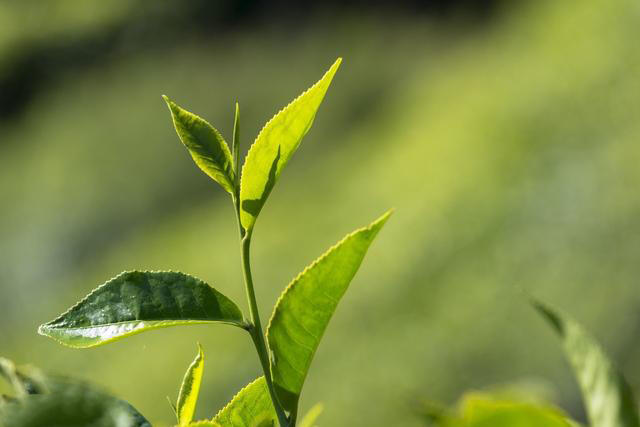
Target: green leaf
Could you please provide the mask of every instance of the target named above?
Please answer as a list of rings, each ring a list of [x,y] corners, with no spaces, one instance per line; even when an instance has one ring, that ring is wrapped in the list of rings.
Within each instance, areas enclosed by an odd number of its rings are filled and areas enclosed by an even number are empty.
[[[268,390],[265,378],[262,376],[242,389],[210,422],[210,424],[201,424],[195,423],[190,426],[209,427],[264,427],[276,425],[277,417]]]
[[[296,408],[300,393],[310,365],[323,334],[340,300],[358,269],[371,243],[392,212],[388,212],[373,223],[350,234],[315,261],[291,282],[278,300],[267,329],[267,338],[272,355],[271,366],[272,375],[278,398],[286,410],[292,411]]]
[[[480,427],[570,427],[563,413],[553,408],[532,404],[490,399],[484,396],[471,393],[464,400],[461,421],[443,425],[449,426]]]
[[[181,108],[163,94],[163,98],[169,107],[177,134],[182,142],[188,150],[196,164],[209,176],[223,187],[230,194],[234,194],[235,182],[233,162],[229,148],[221,134],[204,119]]]
[[[193,419],[199,394],[202,379],[204,364],[204,356],[201,345],[198,342],[198,354],[188,369],[184,377],[178,398],[176,411],[179,425],[182,427],[188,425]]]
[[[16,402],[4,406],[0,418],[0,425],[8,427],[83,427],[87,426],[104,427],[151,427],[150,423],[134,408],[126,402],[108,395],[85,384],[68,381],[57,380],[51,393],[30,395]]]
[[[236,101],[235,108],[234,127],[232,145],[232,149],[233,161],[235,180],[234,185],[238,188],[240,175],[239,172],[239,161],[240,139],[240,130],[239,105]]]
[[[289,104],[266,123],[248,152],[242,171],[242,177],[240,193],[241,210],[240,215],[241,223],[245,230],[250,231],[253,227],[257,217],[280,174],[298,147],[302,139],[311,127],[318,109],[341,62],[339,57],[322,78],[310,88]]]
[[[561,338],[565,353],[575,374],[582,393],[590,424],[594,427],[638,427],[640,424],[634,397],[630,387],[622,375],[613,365],[610,360],[593,337],[582,328],[575,320],[536,301],[532,301],[533,305],[538,311],[550,324]]]
[[[229,299],[199,279],[179,272],[141,272],[133,271],[120,274],[96,289],[85,298],[55,320],[40,326],[39,333],[70,347],[81,348],[96,346],[149,330],[171,326],[220,322],[242,327],[246,326],[240,309]]]
[[[18,397],[28,395],[44,393],[47,389],[45,378],[40,371],[35,368],[28,366],[18,368],[11,360],[0,357],[0,376],[4,377],[11,385]]]
[[[311,408],[301,420],[298,427],[316,427],[315,423],[324,410],[324,407],[322,403],[317,403]]]

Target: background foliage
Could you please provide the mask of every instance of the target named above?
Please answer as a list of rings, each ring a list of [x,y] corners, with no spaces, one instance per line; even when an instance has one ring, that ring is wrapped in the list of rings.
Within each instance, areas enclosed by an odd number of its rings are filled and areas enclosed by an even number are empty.
[[[551,1],[436,4],[421,8],[409,1],[392,10],[352,3],[303,11],[280,3],[273,10],[260,2],[194,3],[185,9],[178,2],[114,1],[98,5],[59,0],[46,3],[0,1],[0,236],[0,355],[50,371],[90,379],[133,404],[157,426],[174,421],[164,396],[173,395],[199,339],[208,357],[197,418],[210,417],[242,386],[258,376],[255,354],[239,329],[206,326],[144,334],[107,347],[81,352],[63,348],[37,335],[35,328],[123,269],[172,269],[192,272],[237,301],[243,301],[234,213],[224,195],[195,167],[176,139],[160,93],[179,94],[180,105],[205,117],[231,139],[234,100],[241,101],[244,150],[268,118],[317,79],[337,55],[346,58],[314,126],[262,212],[254,252],[254,274],[264,319],[279,292],[304,265],[355,226],[366,223],[390,205],[398,211],[370,252],[320,346],[302,398],[302,413],[320,399],[326,404],[320,425],[420,425],[410,403],[425,398],[454,402],[463,390],[521,381],[535,385],[578,419],[583,418],[578,391],[556,340],[523,298],[522,289],[569,311],[599,338],[634,387],[640,384],[637,287],[640,225],[638,122],[640,6],[630,0],[564,3]]]

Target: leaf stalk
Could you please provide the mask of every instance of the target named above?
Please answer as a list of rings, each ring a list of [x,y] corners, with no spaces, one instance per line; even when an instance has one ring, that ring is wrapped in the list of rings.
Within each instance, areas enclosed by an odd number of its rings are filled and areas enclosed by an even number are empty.
[[[264,374],[267,386],[281,427],[291,427],[295,426],[295,416],[291,423],[278,399],[273,383],[271,373],[267,348],[261,323],[254,288],[251,270],[250,259],[251,231],[245,231],[240,222],[240,212],[239,195],[237,191],[233,198],[239,228],[241,247],[241,259],[243,275],[250,314],[250,328],[247,329],[250,334],[258,355]]]

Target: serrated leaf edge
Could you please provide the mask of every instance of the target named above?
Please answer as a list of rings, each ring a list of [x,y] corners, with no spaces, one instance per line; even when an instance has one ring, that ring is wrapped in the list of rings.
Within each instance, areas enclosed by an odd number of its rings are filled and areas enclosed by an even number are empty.
[[[377,226],[382,227],[393,213],[395,209],[391,209],[368,225],[357,229],[348,234],[328,249],[321,255],[308,265],[292,280],[290,282],[281,294],[274,306],[273,312],[266,329],[266,337],[267,345],[269,345],[269,334],[273,322],[277,315],[277,309],[280,303],[293,288],[300,278],[322,261],[331,253],[349,239],[364,231],[371,230]],[[270,365],[271,372],[273,375],[273,365]],[[316,354],[317,348],[312,354],[312,356]]]
[[[254,385],[259,381],[265,379],[265,376],[260,376],[254,380],[246,385],[238,391],[224,407],[219,410],[216,414],[210,421],[211,422],[220,424],[215,419],[218,417],[234,403],[240,396],[244,391]],[[266,379],[265,382],[266,384]]]
[[[237,304],[203,280],[189,274],[178,271],[170,270],[128,270],[117,274],[92,290],[84,297],[74,304],[64,312],[55,318],[43,324],[38,327],[38,334],[48,337],[67,347],[78,348],[62,341],[51,335],[45,332],[48,330],[73,330],[90,329],[97,326],[90,327],[60,328],[49,327],[48,325],[61,319],[72,311],[77,307],[86,302],[93,294],[109,284],[123,275],[129,273],[176,273],[184,275],[203,283],[230,300],[238,309],[242,318],[240,322],[201,320],[170,320],[150,321],[138,320],[138,322],[157,322],[157,324],[144,330],[157,329],[171,326],[193,324],[200,324],[217,323],[228,324],[246,329],[248,324],[242,311]],[[122,338],[143,332],[143,330],[139,330],[101,342],[97,344],[87,346],[82,348],[89,348],[109,343]],[[108,323],[97,327],[108,326],[121,324],[136,323],[133,321]]]
[[[173,126],[176,127],[176,122],[175,117],[171,108],[172,105],[196,117],[212,129],[215,135],[223,142],[222,149],[228,157],[231,167],[231,177],[227,176],[227,172],[222,167],[220,170],[227,180],[227,184],[233,189],[235,186],[235,176],[236,172],[233,170],[234,166],[233,156],[228,143],[221,133],[220,131],[204,118],[184,108],[179,105],[166,95],[162,95],[163,100],[167,103],[170,110]],[[178,133],[178,138],[183,146],[187,151],[194,161],[193,156],[190,149],[183,142],[179,134]],[[231,194],[234,193],[221,183],[219,183],[223,188],[223,189]],[[213,177],[209,176],[209,173],[201,169],[199,165],[196,164],[205,174],[216,181]]]
[[[318,81],[304,91],[273,115],[263,126],[254,140],[244,158],[240,181],[242,183],[245,173],[245,166],[255,150],[256,143],[265,131],[265,130],[276,118],[278,116],[289,108],[308,93],[316,88],[325,78],[330,73],[336,73],[342,61],[342,57],[339,57]]]

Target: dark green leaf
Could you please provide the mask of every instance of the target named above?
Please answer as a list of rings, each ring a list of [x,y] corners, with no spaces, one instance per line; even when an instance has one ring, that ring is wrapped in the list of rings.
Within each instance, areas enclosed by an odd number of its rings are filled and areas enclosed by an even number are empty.
[[[17,396],[23,396],[33,394],[39,394],[44,393],[47,389],[45,378],[41,372],[35,368],[28,366],[18,368],[10,359],[0,358],[0,376],[4,377],[12,386]]]
[[[240,216],[242,225],[247,232],[252,229],[257,217],[281,172],[297,149],[302,139],[311,127],[318,109],[341,62],[339,57],[331,67],[319,81],[270,119],[260,132],[248,153],[243,167],[240,194],[241,209]]]
[[[134,272],[124,272],[96,289],[85,298],[55,320],[40,326],[39,333],[50,337],[67,346],[81,348],[96,346],[148,330],[179,325],[219,322],[245,327],[245,323],[240,309],[229,299],[199,279],[179,272]]]
[[[565,353],[572,367],[581,390],[590,422],[593,427],[638,427],[640,423],[638,417],[636,404],[630,387],[622,375],[613,365],[608,357],[594,338],[579,325],[575,320],[536,301],[532,301],[534,306],[542,316],[546,319],[561,338]]]
[[[221,134],[204,119],[181,108],[167,97],[163,95],[172,115],[174,125],[179,138],[188,150],[196,164],[209,176],[218,183],[233,196],[235,181],[233,162],[228,146]]]
[[[4,427],[107,427],[151,427],[147,420],[129,404],[92,388],[85,384],[58,381],[52,392],[40,395],[30,395],[16,403],[5,406],[0,419],[0,424]]]
[[[267,339],[272,353],[271,368],[274,384],[280,401],[286,410],[292,411],[296,408],[298,399],[311,362],[324,332],[340,300],[358,269],[370,245],[379,231],[390,216],[388,212],[370,225],[350,234],[315,261],[290,283],[281,296],[277,303],[267,329]]]

